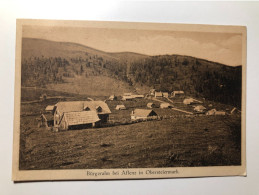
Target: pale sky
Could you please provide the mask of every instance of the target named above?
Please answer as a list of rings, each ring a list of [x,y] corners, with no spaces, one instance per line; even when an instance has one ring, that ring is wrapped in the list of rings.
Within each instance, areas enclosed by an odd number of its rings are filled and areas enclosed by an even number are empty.
[[[120,29],[96,28],[90,28],[46,26],[23,26],[23,37],[38,38],[61,42],[72,42],[81,44],[100,50],[108,52],[123,52],[127,51],[150,55],[178,54],[192,56],[209,60],[233,66],[240,65],[242,64],[242,34],[232,33],[218,33],[196,32],[189,32],[149,30]]]

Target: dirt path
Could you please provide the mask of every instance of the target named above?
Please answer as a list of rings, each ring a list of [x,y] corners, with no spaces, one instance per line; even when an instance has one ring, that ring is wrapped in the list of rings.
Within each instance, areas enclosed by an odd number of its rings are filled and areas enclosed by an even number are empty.
[[[174,103],[173,101],[168,98],[166,98],[169,102]]]
[[[173,110],[174,110],[188,114],[192,114],[191,115],[194,113],[186,111],[180,109],[174,108],[170,108]]]
[[[177,108],[176,109],[175,107],[170,109],[174,110],[188,114],[192,114],[191,115],[194,113],[190,112]],[[167,102],[160,100],[159,100],[156,98],[152,98],[152,100],[157,101],[163,103],[167,103]],[[168,98],[166,98],[169,102],[173,103],[173,101]]]
[[[157,101],[162,103],[166,103],[164,101],[160,100],[156,99],[158,98],[153,97],[152,100]]]
[[[72,99],[73,97],[59,96],[49,96],[45,98],[48,100],[49,99]],[[34,100],[32,101],[22,101],[21,104],[25,104],[38,103],[43,101],[45,100]],[[91,97],[90,100],[92,101]]]

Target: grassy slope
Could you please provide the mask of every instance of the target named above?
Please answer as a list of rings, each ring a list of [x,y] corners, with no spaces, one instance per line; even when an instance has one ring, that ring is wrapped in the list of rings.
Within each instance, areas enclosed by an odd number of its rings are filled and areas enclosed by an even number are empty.
[[[240,137],[238,136],[240,132],[240,118],[238,115],[230,116],[208,116],[189,118],[184,117],[167,119],[160,121],[152,121],[120,126],[79,130],[74,130],[55,133],[43,128],[38,128],[36,119],[48,104],[54,104],[60,100],[51,99],[43,102],[32,104],[23,104],[21,108],[21,134],[20,157],[20,169],[59,169],[63,168],[67,169],[80,168],[113,168],[136,167],[156,167],[191,166],[236,165],[240,164]],[[129,120],[131,111],[135,108],[146,108],[146,104],[151,100],[139,100],[135,101],[107,101],[112,113],[111,115],[115,121],[122,122]],[[163,109],[156,108],[154,109],[160,116],[179,115],[181,113],[168,109]],[[115,106],[122,103],[126,106],[127,110],[119,111],[115,110]]]
[[[94,168],[159,167],[193,166],[240,165],[240,152],[239,145],[237,145],[231,132],[234,130],[224,123],[230,119],[221,115],[217,117],[205,117],[174,119],[170,119],[159,121],[152,121],[114,127],[94,129],[78,130],[54,133],[43,128],[35,128],[34,118],[27,117],[22,120],[22,135],[27,135],[22,139],[23,147],[20,165],[20,169],[53,169]],[[239,121],[236,117],[231,119],[235,124]]]
[[[80,94],[86,94],[90,96],[108,96],[112,94],[121,95],[126,92],[133,91],[133,87],[131,87],[125,82],[124,82],[110,77],[99,75],[101,76],[88,76],[90,77],[79,76],[75,78],[67,78],[65,83],[55,84],[51,84],[47,85],[47,89],[52,89],[58,91]]]

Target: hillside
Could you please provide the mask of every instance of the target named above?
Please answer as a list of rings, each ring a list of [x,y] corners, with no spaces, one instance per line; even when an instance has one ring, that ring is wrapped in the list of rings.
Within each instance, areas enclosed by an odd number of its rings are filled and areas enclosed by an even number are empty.
[[[240,107],[241,103],[241,88],[242,70],[241,66],[236,67],[232,67],[202,59],[188,56],[174,55],[148,56],[131,52],[109,53],[98,50],[82,45],[74,43],[58,42],[37,39],[23,38],[22,49],[22,86],[39,86],[67,92],[80,93],[92,95],[107,95],[114,93],[119,95],[127,91],[135,91],[137,87],[139,93],[143,93],[147,92],[149,88],[170,92],[174,90],[184,90],[186,94],[204,98]]]
[[[233,67],[209,61],[188,56],[170,55],[166,55],[162,56],[153,56],[146,59],[137,61],[131,64],[130,73],[132,79],[136,82],[142,83],[158,90],[170,92],[174,90],[184,90],[187,95],[206,98],[215,101],[236,106],[240,108],[241,102],[242,66]]]

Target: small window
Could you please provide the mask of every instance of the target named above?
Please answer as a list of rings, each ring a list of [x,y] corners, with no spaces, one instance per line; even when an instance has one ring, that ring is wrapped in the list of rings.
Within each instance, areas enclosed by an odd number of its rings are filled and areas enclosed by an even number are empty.
[[[88,107],[85,107],[84,109],[85,111],[89,111],[92,110]]]
[[[97,112],[102,112],[102,109],[99,105],[96,109]]]

